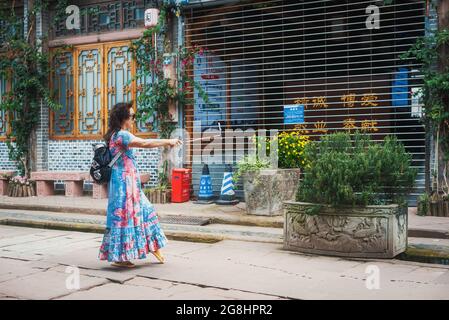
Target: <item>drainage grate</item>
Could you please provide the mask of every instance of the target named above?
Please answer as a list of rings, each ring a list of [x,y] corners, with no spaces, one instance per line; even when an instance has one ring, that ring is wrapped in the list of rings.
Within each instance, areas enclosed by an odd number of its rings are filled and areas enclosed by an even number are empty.
[[[191,225],[196,225],[203,226],[211,223],[210,218],[199,217],[181,216],[170,215],[168,216],[164,216],[159,218],[159,219],[161,223],[170,224]]]

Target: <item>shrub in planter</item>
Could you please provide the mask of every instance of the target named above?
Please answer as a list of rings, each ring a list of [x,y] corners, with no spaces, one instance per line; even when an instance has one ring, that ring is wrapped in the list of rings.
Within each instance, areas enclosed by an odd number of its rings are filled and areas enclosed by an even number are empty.
[[[282,209],[283,201],[294,199],[295,194],[300,178],[300,166],[305,163],[304,152],[304,147],[309,141],[309,137],[296,132],[284,132],[275,138],[278,147],[277,151],[279,163],[278,164],[279,169],[273,169],[269,161],[262,160],[256,155],[245,158],[237,164],[237,171],[234,177],[236,181],[242,176],[247,213],[258,215],[278,215],[282,214]],[[272,146],[271,141],[267,138],[255,138],[258,153],[263,152],[270,153]]]
[[[425,194],[420,195],[418,199],[417,208],[417,214],[420,216],[424,216],[429,215],[430,207],[430,198],[428,194],[427,193],[423,193]]]
[[[305,149],[305,156],[307,165],[304,169],[304,178],[297,192],[296,201],[285,202],[284,248],[300,251],[342,256],[391,258],[405,250],[407,241],[407,210],[406,197],[413,187],[417,172],[411,166],[411,157],[395,137],[386,137],[382,143],[375,143],[366,135],[357,132],[352,136],[348,133],[337,133],[325,136],[319,141],[308,144]]]
[[[10,177],[8,184],[8,196],[13,197],[26,197],[35,196],[36,194],[35,182],[30,180],[23,176],[16,176],[11,178]]]
[[[234,180],[237,182],[243,176],[247,174],[251,174],[256,175],[263,169],[269,168],[271,166],[270,165],[269,161],[259,159],[257,156],[247,156],[237,163],[237,169],[235,174],[234,175]]]
[[[305,157],[308,164],[304,170],[304,179],[297,193],[297,200],[301,201],[328,204],[336,206],[341,205],[373,205],[393,203],[402,203],[413,188],[417,172],[411,165],[411,155],[406,152],[404,147],[394,136],[387,136],[382,143],[376,143],[370,140],[369,136],[357,132],[352,136],[348,133],[337,133],[324,136],[321,141],[308,144],[305,149]]]
[[[305,156],[304,151],[305,147],[310,141],[309,136],[301,134],[300,132],[294,131],[292,132],[283,132],[279,134],[278,139],[278,154],[279,162],[278,167],[283,169],[300,168],[305,165]]]
[[[427,201],[428,206],[426,214],[431,216],[448,217],[449,217],[449,196],[444,193],[444,191],[436,192],[437,188],[434,188],[434,189],[428,198]]]
[[[171,189],[163,187],[156,187],[152,188],[147,188],[143,191],[151,203],[157,204],[161,204],[170,203],[171,201]]]

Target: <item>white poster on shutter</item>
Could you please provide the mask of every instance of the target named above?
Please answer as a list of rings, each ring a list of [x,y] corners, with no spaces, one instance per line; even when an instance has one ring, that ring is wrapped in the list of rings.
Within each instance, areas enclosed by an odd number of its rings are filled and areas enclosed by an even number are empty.
[[[202,56],[196,54],[194,66],[194,78],[196,82],[200,84],[207,94],[209,99],[209,104],[206,104],[204,100],[201,97],[197,89],[194,90],[195,103],[194,108],[194,120],[202,123],[202,131],[206,130],[210,128],[216,129],[218,122],[226,120],[226,72],[225,63],[217,56],[210,52],[205,52]]]

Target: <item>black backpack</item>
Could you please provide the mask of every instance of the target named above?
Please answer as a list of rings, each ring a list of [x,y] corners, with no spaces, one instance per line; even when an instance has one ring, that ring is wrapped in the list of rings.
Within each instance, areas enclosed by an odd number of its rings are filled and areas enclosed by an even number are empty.
[[[90,174],[94,182],[98,184],[107,184],[110,180],[112,167],[114,164],[123,153],[123,151],[118,152],[112,160],[110,151],[106,143],[100,143],[92,144],[94,153],[94,156],[92,161],[90,170]]]

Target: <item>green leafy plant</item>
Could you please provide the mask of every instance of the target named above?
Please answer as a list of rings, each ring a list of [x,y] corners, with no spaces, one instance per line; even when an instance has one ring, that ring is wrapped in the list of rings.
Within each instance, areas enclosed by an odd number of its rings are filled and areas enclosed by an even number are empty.
[[[278,168],[285,169],[300,168],[306,165],[304,154],[305,147],[310,141],[310,137],[298,131],[291,131],[289,132],[285,131],[273,137],[257,136],[253,137],[253,142],[256,144],[257,154],[265,153],[266,155],[270,155],[273,147],[277,147]]]
[[[242,176],[249,173],[258,174],[262,169],[266,169],[270,167],[270,162],[267,160],[263,160],[258,157],[253,155],[254,156],[247,156],[245,157],[237,163],[237,169],[234,175],[233,176],[234,182],[238,182]]]
[[[304,151],[305,147],[310,141],[309,136],[301,134],[300,132],[295,131],[291,132],[283,132],[279,134],[278,139],[278,148],[279,168],[300,168],[305,166],[306,162],[305,163]]]
[[[169,138],[171,134],[176,127],[170,114],[168,108],[170,103],[177,103],[180,108],[188,104],[193,103],[193,90],[195,87],[205,102],[209,104],[209,99],[203,88],[189,76],[188,71],[193,66],[195,54],[203,55],[205,49],[193,45],[193,48],[179,47],[177,52],[171,52],[168,36],[166,36],[167,30],[167,19],[169,12],[179,10],[179,6],[171,1],[161,3],[159,17],[157,25],[144,31],[141,37],[133,41],[130,50],[138,66],[136,74],[131,80],[152,78],[151,84],[141,86],[141,92],[137,99],[139,107],[136,115],[138,120],[147,121],[152,117],[155,117],[158,127],[159,134],[161,138]],[[174,84],[172,79],[165,78],[163,68],[164,64],[165,54],[176,56],[179,63],[179,79],[177,88]],[[153,36],[162,37],[164,40],[164,50],[158,50],[154,42]]]
[[[430,198],[429,194],[425,193],[421,195],[420,195],[418,199],[417,208],[417,214],[421,216],[426,216],[430,208]]]
[[[134,81],[138,79],[152,79],[151,84],[142,85],[137,100],[138,108],[136,116],[139,121],[147,122],[151,118],[155,119],[160,139],[169,139],[176,127],[169,109],[169,104],[177,104],[179,108],[183,108],[187,105],[193,103],[193,90],[196,88],[205,103],[209,103],[209,98],[199,83],[195,82],[189,74],[197,54],[203,55],[205,49],[195,46],[188,48],[180,46],[176,52],[171,52],[170,44],[167,34],[167,20],[171,12],[179,16],[180,4],[175,1],[162,1],[159,6],[160,13],[157,25],[144,31],[141,37],[133,41],[130,50],[138,66],[136,74],[130,81]],[[171,57],[176,57],[179,62],[179,73],[176,81],[164,77],[164,61],[167,57],[167,53]],[[168,162],[163,154],[162,165],[159,174],[159,186],[169,187],[169,171]],[[154,36],[164,39],[163,51],[155,44]]]
[[[50,109],[56,110],[61,107],[53,98],[48,87],[48,77],[50,73],[49,56],[43,49],[41,43],[35,35],[37,14],[49,7],[49,1],[40,0],[34,1],[34,5],[28,9],[25,16],[17,15],[14,6],[14,2],[0,6],[0,19],[3,24],[0,30],[1,47],[0,62],[0,75],[11,83],[11,90],[5,93],[0,104],[0,108],[8,115],[8,119],[11,129],[6,138],[6,142],[9,153],[9,158],[17,163],[20,175],[29,177],[33,159],[31,149],[33,144],[32,135],[39,121],[41,102],[45,103]],[[23,23],[26,19],[29,29],[24,30]]]
[[[404,147],[395,137],[389,136],[384,139],[383,143],[376,143],[370,140],[368,135],[356,132],[352,137],[349,133],[337,133],[326,135],[319,141],[310,142],[305,148],[305,156],[307,164],[304,169],[304,178],[298,189],[296,197],[298,201],[326,204],[335,206],[344,205],[370,205],[390,203],[401,203],[405,201],[405,197],[413,187],[417,172],[411,165],[411,156],[406,152]]]
[[[447,53],[449,49],[449,29],[446,28],[427,35],[418,39],[414,45],[406,53],[401,56],[402,59],[413,59],[420,64],[419,68],[423,76],[422,98],[424,107],[424,121],[426,125],[426,130],[431,132],[435,135],[436,146],[435,176],[436,184],[432,193],[439,197],[447,197],[449,193],[449,85],[449,56]]]

